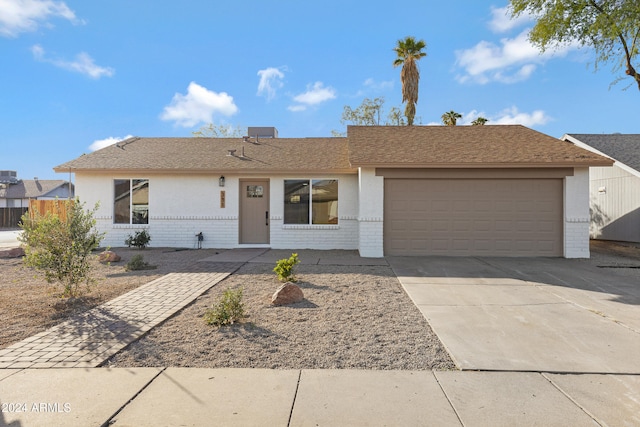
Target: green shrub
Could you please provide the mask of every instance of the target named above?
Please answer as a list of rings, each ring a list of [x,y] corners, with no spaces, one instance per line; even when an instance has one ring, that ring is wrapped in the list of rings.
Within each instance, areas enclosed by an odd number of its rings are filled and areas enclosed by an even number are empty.
[[[297,253],[293,253],[288,259],[282,259],[277,262],[275,267],[273,270],[277,275],[279,280],[283,282],[295,282],[296,280],[294,273],[294,266],[300,262]]]
[[[220,326],[233,324],[245,317],[245,309],[243,301],[242,303],[243,293],[242,288],[234,290],[230,289],[226,289],[217,303],[210,308],[206,310],[204,317],[205,322],[210,325]]]
[[[84,281],[88,286],[91,281],[91,272],[92,266],[90,257],[92,250],[96,249],[103,238],[105,233],[98,233],[95,227],[96,222],[93,216],[98,208],[97,203],[92,211],[85,211],[84,206],[77,198],[74,202],[66,202],[66,219],[62,219],[58,216],[51,213],[43,215],[38,212],[26,213],[22,216],[20,226],[23,232],[19,238],[25,247],[25,264],[44,272],[44,276],[48,283],[57,282],[63,286],[62,297],[75,297],[81,295],[80,284]]]
[[[144,270],[149,269],[150,267],[148,263],[144,261],[143,255],[139,254],[133,256],[129,262],[127,263],[125,267],[127,271]]]
[[[129,247],[133,246],[141,249],[145,249],[149,242],[150,242],[151,238],[147,230],[142,230],[140,231],[136,231],[134,236],[130,235],[128,237],[125,241],[125,244]]]

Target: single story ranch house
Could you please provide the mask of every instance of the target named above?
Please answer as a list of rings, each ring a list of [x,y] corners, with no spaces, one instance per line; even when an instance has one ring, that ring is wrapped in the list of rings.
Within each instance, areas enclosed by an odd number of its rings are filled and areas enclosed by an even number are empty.
[[[97,228],[106,233],[105,246],[122,247],[127,236],[145,228],[150,233],[154,247],[196,247],[199,232],[203,234],[202,247],[219,248],[268,247],[276,249],[335,249],[358,250],[362,257],[401,255],[589,257],[589,166],[612,166],[610,159],[520,125],[487,126],[349,126],[346,137],[320,138],[131,138],[53,168],[58,173],[75,173],[76,195],[91,208],[98,201]]]

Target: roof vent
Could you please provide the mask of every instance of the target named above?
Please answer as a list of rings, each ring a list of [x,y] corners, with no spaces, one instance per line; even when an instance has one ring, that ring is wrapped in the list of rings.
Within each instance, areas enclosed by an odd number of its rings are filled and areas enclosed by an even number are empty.
[[[231,149],[229,150],[228,151],[227,157],[228,156],[236,157],[235,156],[236,149],[235,151],[235,149]]]

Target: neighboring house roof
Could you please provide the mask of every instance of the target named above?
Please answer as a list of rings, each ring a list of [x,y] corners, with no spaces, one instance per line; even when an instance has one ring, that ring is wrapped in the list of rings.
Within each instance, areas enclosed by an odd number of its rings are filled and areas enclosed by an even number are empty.
[[[0,188],[0,198],[7,199],[23,199],[43,197],[52,192],[60,187],[64,187],[69,185],[68,181],[60,180],[21,180],[17,183],[8,185],[4,188]]]
[[[605,157],[563,141],[519,125],[477,126],[348,126],[347,138],[277,138],[262,140],[257,145],[238,138],[133,138],[80,157],[53,168],[57,172],[100,171],[144,172],[208,172],[214,170],[219,173],[241,172],[245,173],[312,172],[355,173],[360,166],[387,167],[453,168],[458,167],[571,167],[610,166],[613,162]],[[228,150],[236,150],[235,156],[228,155]]]
[[[570,140],[572,138],[587,145],[608,156],[640,172],[640,134],[566,134],[564,137]]]
[[[139,138],[135,137],[118,143],[55,167],[56,172],[72,172],[88,170],[131,171],[196,172],[207,172],[213,170],[220,173],[231,172],[306,172],[310,171],[323,172],[357,172],[348,163],[347,139],[343,138],[277,138],[262,140],[258,143],[244,142],[242,138],[199,138],[195,137],[173,138]],[[234,156],[229,155],[229,150],[235,150]]]
[[[348,126],[351,164],[355,166],[400,167],[447,167],[553,167],[610,166],[613,162],[603,157],[569,143],[538,132],[520,125],[486,125],[482,126],[407,126],[399,127],[377,126]]]

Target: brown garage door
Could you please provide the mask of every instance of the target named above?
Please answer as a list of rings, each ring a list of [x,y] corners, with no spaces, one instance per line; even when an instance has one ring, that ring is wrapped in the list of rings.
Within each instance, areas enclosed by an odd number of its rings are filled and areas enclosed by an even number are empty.
[[[563,201],[562,179],[385,179],[384,234],[384,249],[386,255],[524,256],[562,256],[562,221]]]

